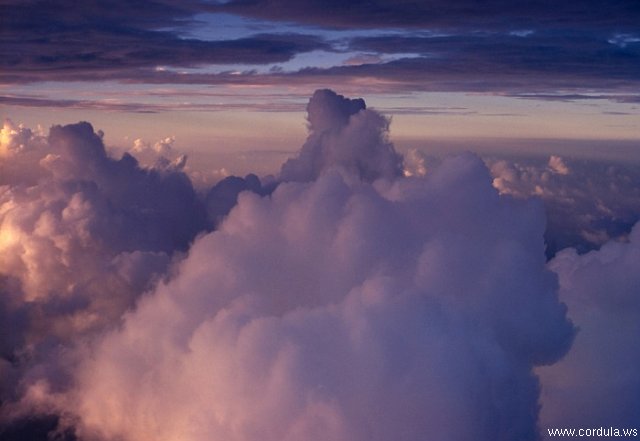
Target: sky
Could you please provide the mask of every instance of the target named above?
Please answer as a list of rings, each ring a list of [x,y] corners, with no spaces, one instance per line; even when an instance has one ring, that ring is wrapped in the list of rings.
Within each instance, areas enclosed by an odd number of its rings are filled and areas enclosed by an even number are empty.
[[[0,439],[10,441],[502,441],[544,441],[563,433],[604,439],[637,436],[640,432],[640,90],[640,5],[636,0],[530,1],[336,1],[330,0],[0,1],[0,342]]]
[[[137,138],[149,139],[161,128],[163,138],[173,136],[184,151],[213,152],[265,150],[292,151],[305,137],[304,105],[315,89],[329,87],[345,95],[366,97],[369,105],[394,118],[393,134],[400,149],[421,143],[432,148],[484,150],[488,144],[509,151],[544,149],[552,139],[596,142],[601,155],[617,155],[636,145],[640,136],[638,82],[640,75],[640,34],[638,27],[639,6],[633,1],[550,2],[468,1],[446,2],[190,1],[93,2],[80,6],[64,1],[2,1],[2,34],[0,84],[1,115],[31,127],[90,120],[107,134],[107,144],[126,148]],[[527,139],[526,147],[513,145]]]

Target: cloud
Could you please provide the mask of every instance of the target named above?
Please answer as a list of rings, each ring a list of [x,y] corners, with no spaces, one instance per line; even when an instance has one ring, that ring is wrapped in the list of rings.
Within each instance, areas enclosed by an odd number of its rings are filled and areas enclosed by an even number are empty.
[[[376,64],[377,64],[383,61],[379,55],[375,54],[369,54],[363,53],[365,54],[357,54],[345,60],[343,64],[348,65]]]
[[[176,139],[172,136],[168,136],[155,142],[153,145],[140,138],[135,139],[133,145],[128,151],[143,167],[160,171],[184,171],[187,164],[187,154],[179,154],[173,146]]]
[[[614,236],[613,224],[636,217],[638,172],[631,166],[577,160],[558,156],[536,160],[482,160],[471,153],[434,162],[417,149],[398,156],[387,136],[389,121],[358,98],[353,100],[323,88],[312,95],[308,107],[309,136],[298,155],[283,165],[280,180],[229,176],[198,196],[181,166],[166,166],[179,154],[165,134],[157,144],[138,140],[131,153],[169,161],[148,168],[127,153],[117,160],[107,154],[100,132],[87,123],[51,127],[48,135],[6,122],[0,133],[0,365],[1,433],[19,440],[54,430],[67,439],[142,441],[221,439],[232,441],[277,440],[421,440],[436,432],[442,440],[538,440],[548,426],[633,424],[638,408],[637,343],[639,227],[588,254],[566,249],[548,263],[544,254],[546,217],[553,237],[574,234],[596,246],[588,231]]]
[[[300,23],[345,29],[345,35],[336,45],[345,44],[352,53],[365,53],[384,59],[394,55],[394,60],[382,63],[314,69],[314,74],[342,80],[369,77],[386,81],[389,88],[406,86],[406,90],[424,90],[488,91],[515,94],[569,94],[573,91],[618,91],[625,94],[634,94],[639,64],[637,27],[640,11],[632,0],[622,1],[604,11],[598,0],[577,8],[570,2],[559,6],[552,2],[507,2],[503,0],[483,2],[482,7],[471,1],[451,3],[440,1],[426,3],[379,1],[346,5],[309,0],[265,5],[262,1],[229,1],[215,9],[270,20],[288,20]],[[366,29],[368,33],[353,37],[347,31],[356,28]],[[312,77],[311,72],[303,70],[296,74]],[[607,64],[597,61],[607,58]]]
[[[618,103],[627,103],[632,104],[640,102],[640,96],[632,93],[626,94],[587,94],[589,93],[580,94],[576,93],[570,94],[555,93],[551,94],[539,93],[516,93],[510,95],[517,98],[553,101],[561,101],[566,102],[592,100],[607,100]],[[632,114],[627,112],[604,112],[602,113],[619,115],[626,114]]]
[[[64,126],[53,126],[46,136],[6,121],[0,135],[0,223],[0,314],[2,325],[0,341],[2,381],[0,388],[0,401],[5,402],[17,397],[33,375],[45,378],[55,387],[61,387],[68,378],[68,362],[63,354],[84,337],[116,325],[124,313],[134,305],[137,298],[163,276],[172,259],[186,249],[197,233],[207,227],[204,208],[187,177],[175,169],[142,169],[133,157],[127,154],[116,160],[106,154],[101,134],[86,122]]]
[[[551,155],[548,164],[548,168],[554,173],[562,175],[568,175],[570,172],[569,168],[566,165],[563,159],[559,156]]]
[[[569,29],[538,32],[531,36],[523,38],[498,32],[494,29],[484,34],[463,29],[450,35],[418,35],[367,37],[354,39],[350,42],[352,49],[387,54],[414,54],[413,62],[422,65],[425,70],[425,76],[450,73],[452,79],[462,75],[468,79],[492,84],[491,77],[496,75],[505,80],[516,81],[518,76],[525,76],[530,83],[529,93],[546,82],[561,84],[569,74],[576,88],[598,78],[604,80],[625,80],[630,85],[638,73],[640,54],[638,45],[621,48],[608,42],[598,33],[572,32],[569,24]],[[615,64],[593,62],[603,56]],[[473,66],[473,76],[463,69]],[[567,84],[567,90],[573,89]]]
[[[404,157],[403,165],[404,167],[403,174],[406,176],[425,176],[427,173],[427,167],[426,165],[428,157],[421,151],[415,148],[413,148],[408,151]]]
[[[543,250],[544,213],[540,202],[499,195],[483,162],[471,153],[446,160],[422,178],[400,177],[398,157],[383,136],[389,122],[359,100],[350,100],[325,89],[315,93],[308,106],[310,135],[296,162],[307,149],[322,149],[329,138],[337,148],[317,167],[298,179],[280,183],[268,197],[237,189],[262,187],[254,175],[220,182],[238,202],[214,232],[198,236],[187,253],[166,276],[109,330],[68,351],[64,385],[35,372],[23,384],[23,393],[12,411],[57,412],[81,439],[161,440],[165,439],[286,440],[418,440],[437,432],[443,440],[537,439],[538,382],[532,368],[553,363],[569,349],[574,331],[557,296],[557,278],[546,268]],[[58,129],[88,136],[99,146],[86,126],[56,129],[50,137],[57,145]],[[119,274],[137,273],[133,254],[121,261]],[[368,160],[383,147],[387,149],[371,170]],[[348,162],[337,152],[344,148]],[[353,167],[358,160],[367,167]]]
[[[159,84],[305,85],[307,89],[332,83],[359,88],[359,94],[376,89],[383,92],[414,91],[473,91],[556,99],[589,94],[636,99],[640,60],[637,26],[640,12],[634,0],[622,0],[603,8],[599,0],[590,0],[577,9],[572,2],[561,5],[548,1],[532,2],[485,1],[481,8],[473,1],[428,3],[379,1],[351,3],[306,1],[294,2],[233,1],[216,4],[206,2],[144,1],[131,5],[127,2],[96,3],[78,8],[64,1],[26,3],[13,1],[0,6],[4,19],[0,82],[18,84],[46,81],[112,81]],[[317,51],[352,54],[346,60],[365,57],[366,64],[337,61],[333,68],[301,68],[285,71],[277,64],[293,60],[292,65],[299,66],[296,55]],[[110,103],[90,101],[5,97],[5,101],[19,105],[112,108],[139,111],[137,103]],[[242,24],[233,39],[223,32],[229,16]],[[222,72],[219,66],[239,64],[243,66]],[[190,32],[198,27],[207,31],[196,38]],[[353,29],[367,29],[366,33],[354,33]],[[159,106],[149,102],[150,111]],[[200,68],[218,66],[214,71]]]
[[[96,75],[105,75],[113,79],[134,79],[148,70],[170,67],[189,68],[213,64],[263,64],[288,61],[298,53],[328,48],[323,40],[310,35],[256,34],[238,38],[206,40],[188,37],[185,30],[195,23],[195,15],[202,11],[197,2],[161,2],[145,0],[132,5],[124,0],[110,3],[96,2],[79,7],[66,1],[5,2],[0,9],[3,17],[2,35],[3,41],[0,63],[2,67],[1,82],[20,83],[39,81],[65,81],[82,78],[86,81],[96,80]]]
[[[637,167],[633,164],[626,165],[619,161],[605,160],[597,157],[589,159],[578,159],[552,154],[546,158],[542,156],[529,158],[501,156],[488,156],[483,158],[490,169],[493,177],[493,185],[502,193],[525,199],[533,197],[538,198],[544,203],[547,220],[545,239],[549,258],[564,247],[575,247],[582,253],[597,248],[609,240],[626,237],[635,223],[640,219],[640,208],[637,184],[640,180]],[[412,148],[404,153],[402,165],[404,176],[425,176],[436,165],[442,161],[442,157],[430,156],[420,149]],[[592,146],[584,145],[581,152]],[[622,152],[621,156],[628,157],[628,153]]]
[[[36,137],[33,131],[21,125],[15,125],[10,119],[4,119],[3,126],[0,130],[0,160],[9,157],[14,157],[17,153],[29,150],[31,141]]]
[[[221,102],[214,103],[210,101],[204,102],[172,102],[168,100],[162,103],[140,102],[125,101],[121,95],[118,100],[107,99],[97,100],[51,99],[34,96],[20,96],[6,95],[0,97],[0,103],[10,106],[30,107],[83,109],[113,111],[137,113],[156,113],[174,111],[188,111],[215,112],[237,110],[259,112],[297,112],[304,109],[304,105],[282,98],[277,101],[259,102],[252,101],[243,103]],[[150,96],[176,97],[182,94],[159,94],[149,93]],[[198,94],[199,98],[207,97],[206,93]],[[182,96],[189,96],[187,92]]]
[[[350,174],[367,181],[373,181],[379,178],[394,178],[402,174],[402,159],[388,139],[389,120],[377,112],[367,108],[363,99],[349,99],[330,90],[316,90],[307,107],[310,134],[298,155],[284,163],[279,176],[285,181],[313,181],[327,170],[333,167],[343,168]]]
[[[538,197],[544,202],[548,218],[546,237],[549,256],[566,247],[574,247],[583,252],[599,247],[612,238],[624,237],[630,232],[631,228],[640,218],[640,197],[637,184],[640,179],[637,167],[613,162],[590,160],[570,160],[552,154],[547,162],[533,159],[501,160],[489,160],[491,171],[494,177],[494,186],[502,193],[526,198],[531,197]]]
[[[370,29],[374,27],[387,28],[409,28],[447,30],[463,28],[479,30],[502,29],[511,31],[532,30],[539,27],[562,28],[570,24],[581,29],[600,30],[610,28],[614,22],[617,34],[637,32],[637,20],[640,14],[640,10],[634,0],[622,0],[604,9],[598,0],[588,0],[580,3],[579,7],[571,2],[561,4],[548,0],[533,2],[522,1],[494,0],[483,2],[482,7],[472,0],[464,0],[453,3],[443,0],[432,1],[427,3],[421,2],[382,0],[346,4],[337,0],[331,1],[307,0],[303,1],[283,0],[276,4],[263,0],[244,1],[234,0],[210,7],[215,10],[274,20],[285,20],[331,27],[356,28]]]
[[[609,242],[598,250],[580,255],[572,248],[561,252],[549,263],[549,267],[558,274],[560,283],[560,298],[569,306],[569,315],[579,329],[572,350],[555,366],[538,369],[543,384],[541,423],[543,427],[600,427],[635,428],[637,424],[640,411],[640,381],[636,367],[640,361],[640,345],[637,338],[640,328],[640,224],[636,224],[627,242]]]
[[[205,197],[205,201],[208,217],[215,225],[223,220],[237,203],[238,199],[240,193],[247,191],[263,196],[271,194],[276,187],[278,183],[274,181],[263,184],[259,178],[254,174],[249,174],[243,178],[236,176],[228,176],[218,182],[210,188]]]

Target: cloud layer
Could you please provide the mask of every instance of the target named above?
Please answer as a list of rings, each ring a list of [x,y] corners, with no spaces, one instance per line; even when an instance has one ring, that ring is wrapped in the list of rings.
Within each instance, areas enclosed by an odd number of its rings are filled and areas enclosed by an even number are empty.
[[[538,383],[532,368],[556,362],[569,348],[574,331],[557,296],[557,278],[544,266],[544,214],[542,204],[499,195],[482,160],[470,154],[447,160],[425,178],[401,178],[400,157],[386,139],[387,120],[358,100],[350,100],[325,89],[314,94],[308,106],[310,135],[298,158],[282,167],[285,179],[291,164],[307,167],[305,155],[321,154],[323,161],[281,184],[267,198],[251,192],[239,193],[237,204],[216,231],[197,237],[184,259],[174,265],[170,277],[138,301],[108,332],[86,338],[62,357],[65,382],[50,373],[48,364],[23,378],[20,400],[12,410],[57,412],[84,439],[160,440],[164,439],[307,440],[416,440],[436,431],[443,440],[537,439]],[[105,158],[100,139],[87,124],[53,128],[45,144],[63,151],[67,159],[45,160],[56,179],[81,169],[75,180],[94,178],[97,189],[116,183],[100,176],[144,176],[143,182],[157,175],[139,169],[128,155],[117,161]],[[130,269],[132,254],[107,255]],[[67,203],[86,209],[97,197]],[[164,247],[146,250],[144,243],[137,245],[148,253],[168,252]],[[246,187],[262,188],[252,177],[245,178]],[[183,176],[173,171],[165,179]],[[166,221],[156,213],[155,223]],[[87,240],[97,236],[88,229]]]
[[[104,78],[130,80],[167,67],[186,69],[204,65],[248,63],[256,65],[288,61],[298,53],[325,48],[326,44],[320,39],[308,35],[256,34],[238,38],[218,38],[210,40],[186,37],[184,27],[195,23],[195,15],[201,10],[197,3],[146,0],[132,4],[126,1],[108,2],[96,2],[79,7],[72,2],[58,0],[51,2],[38,1],[28,2],[14,1],[4,2],[0,9],[3,19],[2,33],[3,42],[0,60],[2,82],[62,81],[78,79],[88,81]]]
[[[442,439],[536,439],[537,383],[531,367],[556,361],[569,347],[573,331],[557,298],[555,277],[545,268],[542,238],[544,219],[540,204],[502,199],[491,186],[488,172],[477,157],[465,156],[446,161],[429,179],[368,184],[347,182],[341,175],[330,171],[311,184],[282,183],[268,199],[244,192],[220,230],[197,239],[173,279],[142,300],[133,313],[126,315],[123,326],[98,340],[92,354],[77,367],[75,388],[61,396],[51,395],[52,403],[77,416],[81,436],[134,439],[227,439],[231,440],[334,439],[419,439],[437,430]]]
[[[640,38],[637,27],[640,11],[635,0],[604,2],[600,0],[555,2],[545,0],[533,2],[494,0],[481,3],[470,1],[401,2],[382,0],[371,2],[266,1],[192,2],[156,1],[94,3],[78,8],[75,4],[62,0],[53,2],[4,2],[0,9],[3,17],[0,82],[17,84],[44,81],[116,81],[159,84],[200,84],[303,85],[342,84],[384,92],[411,91],[476,91],[565,97],[597,92],[599,96],[624,94],[637,101],[637,80],[640,76]],[[326,59],[335,58],[333,65],[318,66],[301,62],[296,56],[322,50]],[[55,99],[28,99],[5,96],[4,101],[33,106],[55,103]],[[89,100],[58,100],[63,107],[96,106]],[[228,23],[235,23],[235,32],[228,33]]]
[[[317,0],[306,0],[302,1],[284,0],[273,2],[266,0],[231,0],[212,8],[276,20],[289,20],[322,25],[370,28],[375,27],[392,28],[403,27],[432,28],[444,30],[456,29],[462,26],[472,26],[476,29],[496,28],[503,29],[527,29],[540,24],[546,27],[563,27],[569,22],[581,29],[606,29],[614,23],[621,32],[637,30],[635,21],[640,13],[637,3],[623,0],[608,4],[606,9],[601,0],[589,0],[578,3],[566,2],[559,4],[550,0],[526,1],[491,0],[484,2],[481,8],[474,0],[463,0],[452,3],[445,0],[422,2],[379,0],[349,4],[335,0],[328,2]]]
[[[577,216],[571,231],[580,231],[589,196],[595,196],[613,213],[631,205],[626,186],[638,181],[630,169],[580,163],[554,155],[543,163],[489,161],[489,167],[473,153],[448,158],[433,166],[418,150],[402,158],[387,137],[389,121],[359,99],[348,99],[329,90],[317,90],[308,103],[309,136],[298,155],[284,164],[277,180],[227,177],[199,196],[183,171],[184,162],[157,159],[172,154],[170,137],[154,145],[137,142],[132,150],[151,165],[144,167],[129,153],[116,160],[106,153],[101,133],[86,123],[52,127],[47,135],[6,122],[0,134],[0,392],[3,414],[0,431],[15,440],[32,418],[40,418],[29,436],[55,427],[68,438],[86,441],[205,440],[421,440],[436,433],[441,440],[538,440],[547,426],[633,425],[639,409],[637,364],[638,228],[586,255],[569,248],[547,263],[545,256],[546,205],[553,228],[554,203]]]
[[[548,220],[546,235],[547,249],[549,256],[566,247],[575,247],[581,253],[597,248],[611,239],[623,237],[629,233],[632,227],[640,218],[640,190],[637,184],[640,180],[640,173],[637,166],[590,160],[578,160],[552,155],[546,162],[536,159],[488,159],[493,178],[493,184],[501,193],[523,198],[538,197],[545,203]]]

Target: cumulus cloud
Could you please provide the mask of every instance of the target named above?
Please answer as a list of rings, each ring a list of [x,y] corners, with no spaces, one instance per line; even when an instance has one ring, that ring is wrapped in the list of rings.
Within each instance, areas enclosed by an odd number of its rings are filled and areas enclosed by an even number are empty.
[[[367,108],[363,99],[348,99],[328,89],[317,90],[311,98],[307,107],[310,134],[297,157],[288,160],[282,167],[280,175],[284,181],[311,181],[317,178],[327,169],[338,167],[343,169],[349,174],[370,182],[380,178],[394,178],[402,174],[402,159],[388,139],[389,120],[378,112]]]
[[[569,169],[561,157],[555,155],[551,155],[549,159],[548,166],[551,171],[558,174],[565,175],[569,174]]]
[[[422,440],[437,433],[440,440],[538,440],[548,425],[630,424],[639,409],[636,335],[640,226],[624,240],[584,255],[567,249],[546,263],[544,236],[549,200],[561,200],[579,213],[587,194],[620,206],[636,175],[621,166],[581,163],[558,156],[532,163],[482,160],[471,153],[431,163],[420,151],[409,151],[404,161],[387,138],[389,121],[359,100],[348,99],[326,89],[314,93],[308,105],[309,136],[298,155],[284,164],[278,182],[251,175],[223,179],[199,198],[180,167],[143,167],[129,153],[116,160],[107,155],[101,136],[87,123],[53,127],[47,136],[6,122],[0,140],[0,263],[0,391],[4,418],[21,418],[8,433],[15,439],[28,438],[29,418],[39,417],[39,429],[86,441],[205,440]],[[138,153],[175,155],[170,137],[158,145],[138,141]],[[601,169],[611,181],[600,194],[603,179],[592,174]]]
[[[636,221],[640,220],[640,188],[637,184],[640,180],[640,173],[637,166],[601,161],[568,159],[552,154],[547,162],[537,159],[487,159],[494,177],[493,184],[500,192],[522,198],[538,197],[544,202],[548,218],[546,237],[549,256],[566,247],[575,247],[580,252],[586,252],[602,245],[610,239],[626,236]]]
[[[408,177],[411,176],[425,176],[427,172],[427,155],[419,149],[412,148],[404,155],[403,166],[403,174]]]
[[[2,129],[0,129],[0,158],[4,158],[12,156],[16,153],[27,149],[34,136],[34,134],[32,130],[20,125],[15,125],[10,119],[5,119]]]
[[[185,171],[187,163],[187,154],[178,154],[174,147],[175,137],[171,136],[159,140],[152,144],[140,138],[135,139],[133,145],[128,151],[132,155],[137,159],[140,164],[146,168],[152,168],[161,171]]]
[[[637,26],[640,14],[635,0],[619,0],[602,8],[602,0],[583,0],[579,9],[571,2],[487,0],[481,8],[471,0],[417,2],[378,0],[371,2],[344,2],[307,0],[268,2],[263,0],[213,2],[202,0],[185,1],[155,0],[96,2],[77,8],[65,1],[32,2],[5,0],[0,7],[3,16],[0,77],[4,83],[23,83],[47,81],[114,81],[162,84],[300,85],[338,83],[373,91],[476,91],[547,97],[598,95],[620,100],[622,94],[637,101],[639,71]],[[53,96],[13,96],[0,97],[0,101],[15,105],[148,111],[160,111],[185,106],[131,102],[128,96],[122,102],[63,99]],[[315,51],[346,52],[354,55],[342,65],[305,67],[296,71],[283,70],[279,64]],[[332,39],[323,28],[368,29],[365,34],[344,33],[339,39]],[[232,26],[239,38],[229,38],[228,25]],[[235,67],[239,63],[248,67],[240,73]]]
[[[262,183],[259,177],[254,174],[249,174],[243,178],[236,176],[230,176],[226,177],[214,185],[207,193],[205,199],[206,209],[210,220],[215,224],[219,223],[231,210],[237,203],[238,197],[241,192],[249,191],[262,196],[265,196],[271,193],[277,185],[277,181],[272,181],[265,184]]]
[[[116,325],[124,312],[133,306],[137,297],[152,286],[165,272],[176,252],[185,250],[198,232],[207,226],[204,209],[187,177],[178,171],[142,169],[131,155],[125,155],[117,161],[106,154],[100,132],[96,133],[88,123],[51,127],[48,136],[6,122],[0,137],[0,198],[0,314],[2,325],[0,340],[2,381],[0,400],[5,401],[16,397],[32,375],[48,379],[53,387],[61,387],[67,377],[63,352],[80,338]]]
[[[637,339],[640,334],[640,224],[636,224],[627,242],[611,241],[598,250],[580,255],[572,248],[561,252],[549,263],[549,267],[558,274],[560,283],[560,298],[569,306],[569,315],[579,329],[574,345],[566,357],[556,365],[538,370],[543,383],[542,396],[542,427],[596,427],[637,428],[640,411],[640,378],[636,367],[640,364],[640,344]]]
[[[35,409],[54,409],[75,426],[77,435],[84,439],[161,440],[165,439],[286,440],[416,440],[437,432],[442,440],[537,439],[538,383],[532,367],[553,363],[568,350],[574,331],[557,296],[557,280],[545,266],[543,247],[544,215],[541,204],[499,195],[482,160],[470,154],[446,160],[425,178],[392,178],[397,172],[398,156],[388,155],[391,174],[375,181],[356,167],[344,167],[341,157],[319,169],[315,181],[281,183],[268,198],[251,192],[240,192],[237,204],[215,232],[198,237],[171,277],[139,300],[135,310],[125,315],[121,326],[94,339],[91,345],[77,349],[69,389],[53,389],[46,380],[30,382],[20,404]],[[364,105],[321,91],[330,102],[310,108],[311,139],[322,128],[348,127],[356,114],[364,115]],[[251,176],[244,184],[257,184]]]
[[[133,152],[141,154],[148,153],[154,153],[158,155],[168,156],[172,152],[172,147],[175,141],[175,137],[171,136],[160,140],[153,144],[153,146],[140,138],[134,140],[134,144],[132,148]]]

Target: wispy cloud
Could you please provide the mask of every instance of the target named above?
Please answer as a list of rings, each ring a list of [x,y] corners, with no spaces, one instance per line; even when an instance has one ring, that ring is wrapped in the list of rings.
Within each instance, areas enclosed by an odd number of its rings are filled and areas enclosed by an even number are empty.
[[[121,102],[113,100],[89,100],[57,99],[23,96],[14,96],[6,95],[0,97],[0,104],[27,107],[52,107],[78,109],[86,109],[129,112],[138,113],[155,113],[180,110],[187,111],[205,111],[210,112],[236,110],[245,110],[257,112],[299,112],[303,110],[305,105],[293,102],[248,102],[240,103],[236,102],[212,103],[175,103],[171,102],[162,104],[138,102]]]

